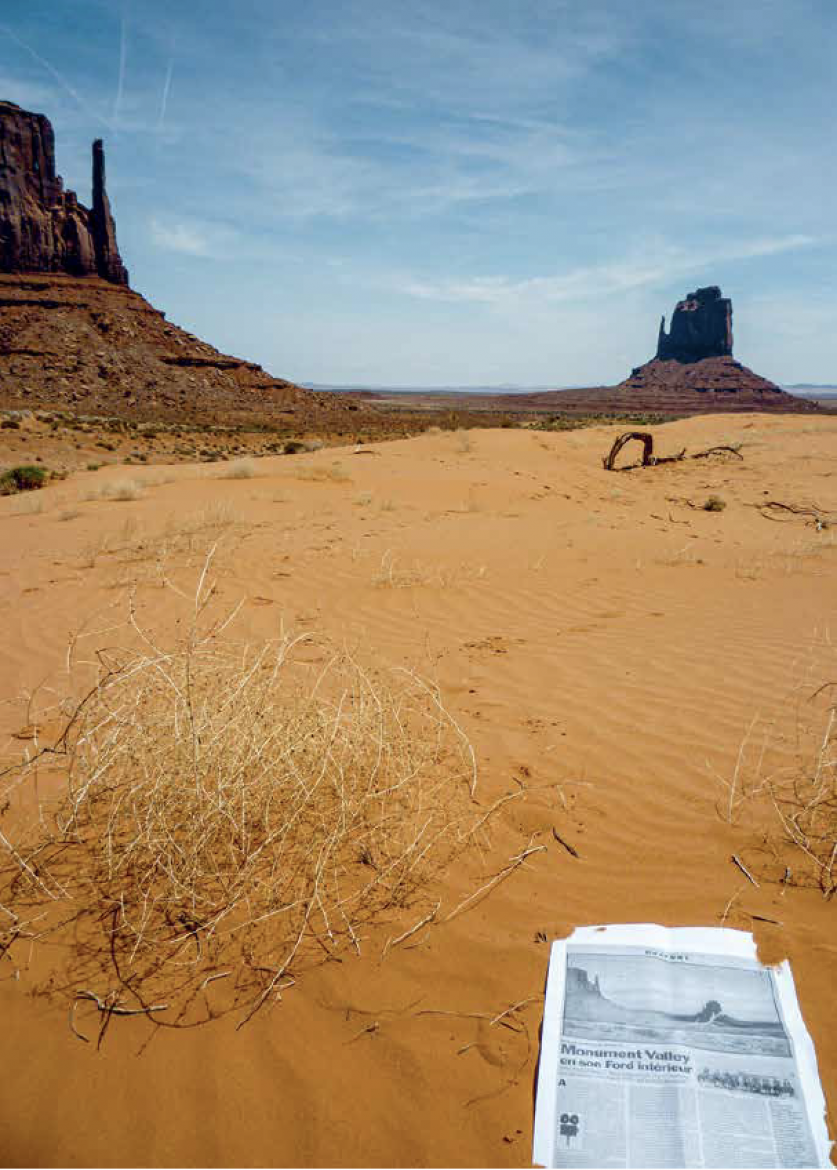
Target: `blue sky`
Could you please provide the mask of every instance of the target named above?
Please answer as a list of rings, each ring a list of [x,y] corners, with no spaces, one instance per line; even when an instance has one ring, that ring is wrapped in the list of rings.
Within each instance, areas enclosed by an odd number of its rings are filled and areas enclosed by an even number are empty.
[[[653,353],[660,315],[698,284],[718,283],[733,300],[737,357],[761,373],[784,382],[837,380],[837,228],[834,221],[837,5],[831,0],[242,0],[5,0],[0,13],[0,96],[49,115],[56,130],[59,171],[85,202],[89,199],[89,141],[103,135],[119,243],[134,286],[175,321],[229,352],[259,360],[279,376],[322,382],[578,385],[617,381]]]

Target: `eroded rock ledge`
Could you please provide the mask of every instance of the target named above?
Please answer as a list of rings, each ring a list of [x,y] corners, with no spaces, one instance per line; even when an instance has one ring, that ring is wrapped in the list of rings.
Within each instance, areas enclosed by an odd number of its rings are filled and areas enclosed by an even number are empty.
[[[0,100],[0,273],[65,273],[77,276],[95,275],[113,284],[127,286],[130,280],[117,248],[115,225],[106,190],[104,147],[100,139],[92,144],[92,208],[84,207],[72,190],[65,190],[60,175],[56,174],[53,127],[44,115],[31,113],[10,102]]]

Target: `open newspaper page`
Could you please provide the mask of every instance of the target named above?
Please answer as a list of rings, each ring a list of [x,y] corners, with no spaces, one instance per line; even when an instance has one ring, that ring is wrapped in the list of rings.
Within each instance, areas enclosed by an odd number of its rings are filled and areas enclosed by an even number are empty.
[[[654,925],[578,929],[569,939],[553,943],[546,996],[535,1127],[533,1161],[551,1167],[824,1167],[830,1165],[823,1099],[813,1045],[802,1020],[788,963],[770,969],[758,963],[752,935],[727,929],[667,929]]]

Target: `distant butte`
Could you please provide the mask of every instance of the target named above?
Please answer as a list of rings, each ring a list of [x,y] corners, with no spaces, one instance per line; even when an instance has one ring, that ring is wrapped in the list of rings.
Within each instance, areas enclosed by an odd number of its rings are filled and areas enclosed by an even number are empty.
[[[661,320],[656,359],[662,361],[673,360],[685,363],[700,361],[706,358],[731,356],[733,351],[732,312],[732,301],[728,298],[723,298],[719,287],[712,286],[698,289],[676,305],[672,318],[670,333],[665,332],[665,316]]]
[[[815,402],[790,394],[733,358],[732,301],[722,296],[720,288],[711,286],[697,289],[676,305],[668,333],[663,316],[659,331],[656,355],[616,386],[539,393],[504,399],[510,407],[513,401],[520,409],[553,410],[577,414],[643,414],[686,415],[714,412],[751,412],[755,411],[810,412],[820,409]]]
[[[751,410],[809,411],[818,409],[816,404],[787,393],[774,383],[760,376],[733,358],[732,301],[723,297],[718,286],[709,286],[690,293],[674,307],[669,333],[665,329],[665,318],[661,321],[656,355],[652,360],[637,368],[615,389],[637,400],[658,401],[663,412],[679,406],[684,413],[711,410]]]

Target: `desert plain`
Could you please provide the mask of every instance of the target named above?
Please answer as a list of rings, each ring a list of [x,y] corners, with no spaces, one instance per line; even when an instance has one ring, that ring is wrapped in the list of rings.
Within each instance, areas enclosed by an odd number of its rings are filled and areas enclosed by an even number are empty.
[[[243,1025],[235,1011],[183,1031],[160,1026],[167,1013],[113,1016],[103,1037],[101,1008],[89,999],[74,1003],[60,972],[72,937],[16,938],[0,957],[4,1075],[0,1089],[0,1144],[6,1165],[528,1165],[548,943],[582,924],[621,922],[732,926],[753,932],[763,961],[789,958],[831,1110],[837,1097],[833,876],[790,839],[773,799],[833,767],[829,722],[837,681],[834,619],[837,518],[837,416],[712,414],[651,427],[660,456],[724,445],[740,452],[606,472],[601,460],[623,427],[603,425],[562,433],[530,428],[431,431],[408,438],[221,463],[158,463],[79,470],[45,488],[0,499],[0,743],[7,766],[59,726],[36,715],[79,686],[74,665],[113,643],[131,598],[157,629],[170,623],[168,582],[195,582],[210,552],[215,601],[238,612],[228,633],[253,645],[287,631],[340,647],[384,673],[405,668],[432,682],[475,755],[474,809],[493,810],[481,838],[437,874],[423,899],[369,923],[352,945],[325,949],[294,972],[295,983]],[[0,828],[10,839],[46,795],[24,784],[9,797]],[[205,987],[207,1001],[222,1004],[223,982]]]

